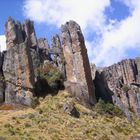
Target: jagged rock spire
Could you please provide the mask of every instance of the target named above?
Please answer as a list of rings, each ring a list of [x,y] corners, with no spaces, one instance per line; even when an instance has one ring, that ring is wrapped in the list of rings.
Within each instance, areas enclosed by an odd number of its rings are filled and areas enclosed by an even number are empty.
[[[32,103],[33,89],[35,78],[33,66],[33,61],[30,48],[35,45],[36,45],[34,41],[36,37],[35,38],[34,33],[33,31],[29,32],[35,28],[33,26],[29,26],[33,22],[27,21],[23,29],[23,25],[19,22],[15,22],[11,17],[9,17],[7,22],[6,23],[5,30],[6,36],[7,50],[4,55],[3,68],[3,72],[6,83],[5,92],[5,102],[8,103],[17,103],[31,106]]]
[[[62,45],[64,56],[66,63],[66,73],[67,81],[73,83],[77,83],[80,84],[81,88],[79,88],[80,95],[77,95],[79,99],[80,98],[86,100],[86,102],[93,104],[95,104],[96,101],[95,96],[94,86],[92,80],[90,68],[89,61],[83,35],[80,27],[77,23],[73,21],[69,21],[64,25],[62,25],[61,29],[61,33]],[[71,84],[73,85],[75,84]]]

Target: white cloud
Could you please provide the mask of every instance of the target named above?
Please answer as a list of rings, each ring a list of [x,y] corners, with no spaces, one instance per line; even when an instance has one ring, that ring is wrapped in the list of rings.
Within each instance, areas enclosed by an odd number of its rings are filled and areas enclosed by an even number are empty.
[[[140,4],[137,0],[133,0],[133,8],[131,3],[129,4],[128,2],[131,2],[130,0],[126,0],[127,4],[127,6],[128,6],[134,10],[131,11],[131,15],[125,19],[119,22],[116,21],[115,25],[113,25],[111,29],[106,31],[102,33],[102,39],[101,39],[93,50],[93,56],[96,56],[91,60],[94,61],[99,65],[109,65],[122,59],[127,56],[127,51],[131,49],[136,49],[136,52],[139,48],[140,50],[140,30],[139,26],[140,20],[139,18],[140,14]],[[109,26],[105,27],[108,28]]]
[[[25,0],[24,5],[24,15],[29,18],[30,18],[35,21],[40,23],[41,22],[47,22],[47,23],[56,25],[59,27],[67,21],[71,20],[70,19],[74,20],[79,23],[82,28],[82,29],[89,28],[90,25],[90,28],[98,29],[99,27],[103,27],[100,25],[104,24],[105,18],[103,12],[106,7],[110,5],[110,1],[108,0],[101,1],[95,0],[52,0]]]
[[[140,30],[139,26],[140,20],[139,15],[140,17],[140,2],[137,0],[115,0],[123,3],[129,7],[131,13],[128,17],[121,21],[113,20],[108,23],[108,25],[106,21],[110,18],[105,15],[104,11],[106,7],[111,7],[110,0],[103,0],[102,2],[98,0],[79,0],[81,1],[75,0],[25,0],[24,7],[24,15],[29,18],[37,22],[42,23],[52,24],[58,27],[71,19],[79,23],[86,37],[88,33],[96,32],[97,38],[93,37],[93,41],[86,40],[88,50],[88,54],[90,58],[90,60],[94,62],[98,65],[109,65],[120,60],[126,56],[127,56],[127,50],[132,49],[139,49],[140,43]]]
[[[0,35],[0,51],[6,50],[6,39],[5,35]]]

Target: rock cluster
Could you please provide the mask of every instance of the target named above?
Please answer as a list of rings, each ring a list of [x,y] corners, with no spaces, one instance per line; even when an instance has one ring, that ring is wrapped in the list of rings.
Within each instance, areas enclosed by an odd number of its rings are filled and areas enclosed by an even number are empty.
[[[137,59],[127,59],[120,62],[111,66],[103,68],[101,71],[96,71],[96,76],[94,82],[98,92],[98,96],[100,99],[100,97],[111,101],[122,109],[129,118],[130,118],[129,111],[129,109],[133,110],[139,117],[140,115],[140,58],[135,58]]]
[[[14,103],[21,104],[31,106],[33,102],[33,96],[35,96],[34,91],[35,86],[38,79],[38,74],[36,70],[45,60],[51,61],[50,54],[50,49],[46,39],[38,39],[37,41],[36,34],[34,28],[33,22],[29,20],[25,20],[25,21],[24,25],[17,21],[14,21],[10,16],[9,18],[5,25],[5,30],[6,40],[7,50],[4,52],[0,54],[0,69],[1,67],[0,75],[1,79],[0,80],[3,80],[0,85],[1,90],[0,91],[0,100],[1,102],[5,101],[5,103],[12,104],[16,104]],[[52,53],[56,54],[56,53],[52,51]]]
[[[10,16],[5,25],[5,31],[7,50],[0,54],[0,102],[4,102],[8,104],[20,104],[30,106],[33,104],[33,100],[34,96],[37,96],[35,92],[36,88],[40,88],[39,86],[42,82],[45,85],[38,72],[38,67],[44,69],[47,64],[54,67],[60,71],[67,82],[66,83],[69,87],[71,89],[71,93],[76,95],[80,100],[85,102],[89,104],[95,104],[95,99],[94,86],[92,81],[90,67],[86,49],[83,36],[81,30],[79,26],[75,21],[71,21],[62,26],[61,31],[61,35],[62,43],[58,35],[53,36],[51,46],[48,43],[47,39],[43,38],[37,39],[34,27],[33,22],[27,19],[22,25],[19,21],[14,21]],[[51,73],[48,73],[49,77]],[[43,87],[44,90],[47,87]]]
[[[37,39],[34,27],[33,22],[27,19],[22,25],[19,21],[14,21],[10,16],[5,25],[5,31],[7,50],[3,52],[0,52],[0,103],[4,102],[8,104],[20,104],[30,106],[32,106],[35,96],[41,96],[42,93],[48,91],[46,86],[50,82],[45,80],[40,77],[41,73],[42,72],[37,69],[42,68],[44,77],[53,77],[53,81],[51,78],[50,81],[56,82],[51,86],[56,86],[55,84],[60,82],[61,77],[63,77],[64,86],[67,91],[73,95],[82,103],[89,105],[94,105],[99,98],[109,101],[113,103],[119,107],[126,115],[129,120],[131,120],[131,116],[129,110],[133,110],[140,117],[140,58],[124,60],[118,63],[108,67],[97,69],[94,64],[90,65],[88,57],[84,39],[80,26],[74,21],[70,21],[65,24],[61,26],[61,37],[58,35],[53,35],[50,46],[47,39],[43,38]],[[36,89],[43,92],[37,94]],[[49,73],[49,69],[53,70]],[[59,79],[55,76],[58,75]]]

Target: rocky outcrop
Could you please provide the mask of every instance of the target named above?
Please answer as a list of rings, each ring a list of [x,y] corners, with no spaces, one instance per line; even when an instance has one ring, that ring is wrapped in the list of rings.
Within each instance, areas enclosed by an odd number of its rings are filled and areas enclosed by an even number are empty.
[[[0,102],[1,104],[4,100],[4,95],[5,97],[4,93],[5,87],[5,83],[2,69],[3,61],[3,55],[0,51]]]
[[[52,37],[52,45],[51,52],[53,55],[53,60],[55,64],[58,68],[60,71],[61,72],[62,72],[65,78],[65,61],[63,53],[63,49],[62,48],[60,39],[58,35],[56,35]]]
[[[6,29],[6,38],[7,50],[4,55],[3,68],[3,72],[6,84],[5,91],[5,102],[8,103],[17,103],[25,105],[31,106],[32,102],[33,90],[33,86],[35,81],[34,76],[33,62],[30,50],[30,47],[35,43],[33,38],[34,38],[27,29],[26,25],[22,25],[18,22],[16,22],[11,18],[9,18],[5,25]]]
[[[111,66],[103,68],[101,72],[97,71],[96,74],[96,76],[94,81],[96,88],[97,86],[98,94],[99,92],[101,99],[102,97],[104,98],[107,94],[111,96],[112,98],[113,103],[120,107],[125,113],[128,117],[129,111],[129,109],[133,110],[139,117],[140,115],[140,80],[139,82],[140,74],[140,58],[136,58],[138,59],[127,59],[120,62]]]
[[[38,49],[38,44],[35,31],[33,23],[33,21],[27,20],[26,19],[23,25],[22,24],[23,28],[23,32],[26,34],[24,34],[27,41],[28,48],[30,49],[30,53],[31,57],[30,61],[32,61],[29,63],[32,63],[33,67],[34,70],[38,68],[40,65],[40,59]],[[38,75],[35,70],[34,73],[36,78]]]
[[[67,87],[72,88],[71,90],[72,92],[74,88],[73,85],[75,86],[76,82],[80,90],[80,95],[75,92],[76,95],[81,101],[92,104],[95,104],[96,101],[95,96],[94,86],[92,80],[91,76],[91,72],[88,58],[87,54],[87,50],[85,45],[84,38],[79,25],[75,22],[73,21],[69,21],[71,22],[67,22],[64,26],[63,24],[61,28],[61,33],[62,45],[64,56],[66,64],[65,63],[66,73],[67,82],[65,85],[67,89]]]
[[[33,102],[33,96],[40,96],[45,95],[49,84],[55,89],[59,87],[63,87],[64,78],[66,80],[64,85],[66,89],[82,103],[89,105],[94,105],[99,98],[112,102],[120,108],[126,115],[129,120],[131,120],[131,116],[129,110],[133,110],[140,117],[140,58],[125,60],[122,61],[109,67],[102,68],[96,70],[96,67],[93,63],[90,67],[86,48],[83,35],[81,31],[80,27],[76,22],[72,21],[68,22],[61,27],[61,41],[59,35],[52,36],[51,47],[48,42],[47,39],[43,38],[37,39],[36,36],[34,26],[32,21],[26,20],[23,25],[18,21],[16,22],[10,17],[6,23],[5,28],[7,50],[0,54],[0,103],[4,101],[9,104],[14,104],[16,103],[31,106]],[[45,71],[38,71],[43,69]],[[94,79],[94,85],[92,80],[92,79]],[[52,86],[50,83],[53,81]],[[96,90],[94,87],[95,84]],[[49,80],[47,79],[49,76]],[[62,86],[55,86],[60,85]]]
[[[35,86],[38,85],[40,78],[40,73],[38,73],[38,68],[43,67],[47,64],[52,64],[50,65],[55,66],[56,70],[58,69],[63,75],[65,77],[64,57],[60,39],[58,35],[55,35],[52,39],[52,45],[50,48],[46,39],[42,38],[37,40],[34,27],[33,22],[29,20],[25,20],[24,25],[17,21],[14,21],[10,16],[9,18],[5,25],[5,29],[6,41],[7,49],[4,53],[0,53],[0,102],[4,102],[10,104],[21,104],[31,106],[33,97],[37,92]]]
[[[43,64],[45,60],[51,60],[51,57],[49,51],[50,53],[50,48],[48,42],[45,38],[42,38],[38,39],[38,48],[40,60],[41,63]]]
[[[90,64],[91,73],[92,77],[92,79],[95,79],[96,73],[96,65],[92,63],[93,64]]]
[[[80,116],[80,114],[76,108],[73,102],[68,102],[63,105],[64,112],[74,117],[79,118]]]

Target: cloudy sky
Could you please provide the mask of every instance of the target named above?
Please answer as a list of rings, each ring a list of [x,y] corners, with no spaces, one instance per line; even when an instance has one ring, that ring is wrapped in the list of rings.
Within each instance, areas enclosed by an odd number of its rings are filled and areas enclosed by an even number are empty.
[[[140,50],[139,52],[140,46],[140,0],[10,0],[0,1],[1,10],[0,15],[0,42],[1,50],[5,49],[4,27],[5,21],[10,14],[14,19],[22,21],[26,18],[30,18],[34,21],[37,37],[46,37],[49,41],[52,35],[59,32],[61,25],[70,20],[74,20],[80,25],[84,35],[90,61],[94,63],[98,66],[107,66],[117,62],[125,58],[133,58],[140,55]]]

